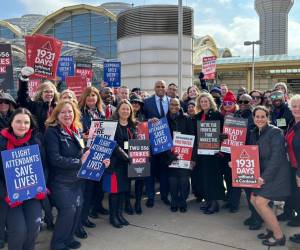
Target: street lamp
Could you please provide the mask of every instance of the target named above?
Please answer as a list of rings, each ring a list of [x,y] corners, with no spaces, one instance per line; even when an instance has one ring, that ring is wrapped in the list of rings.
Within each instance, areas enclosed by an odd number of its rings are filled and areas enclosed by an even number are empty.
[[[246,46],[251,46],[252,44],[252,90],[254,89],[255,85],[255,70],[254,72],[255,68],[254,55],[254,46],[256,45],[260,45],[263,43],[259,40],[255,41],[245,41],[244,44]]]

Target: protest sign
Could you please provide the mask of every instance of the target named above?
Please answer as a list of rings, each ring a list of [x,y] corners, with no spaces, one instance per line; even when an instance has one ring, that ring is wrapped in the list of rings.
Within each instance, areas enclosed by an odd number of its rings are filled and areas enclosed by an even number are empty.
[[[260,185],[258,183],[258,179],[260,176],[259,152],[258,146],[256,145],[246,145],[248,146],[231,147],[231,155],[232,177],[232,187],[241,187],[260,188]]]
[[[149,140],[149,135],[148,122],[139,122],[137,126],[137,138],[141,140]]]
[[[210,56],[208,57],[203,57],[202,64],[202,71],[204,75],[204,79],[207,80],[213,80],[215,79],[216,67],[216,56]]]
[[[92,81],[93,77],[93,75],[92,64],[90,63],[80,62],[76,62],[76,66],[75,73],[76,76],[80,76],[85,77],[87,82],[88,86],[91,86]]]
[[[130,159],[130,163],[128,167],[128,177],[130,178],[145,177],[149,177],[150,175],[150,163],[149,159],[150,155],[150,148],[149,141],[145,140],[140,140],[134,139],[136,140],[129,140],[129,148],[128,152]]]
[[[61,56],[58,63],[57,74],[61,79],[63,81],[65,81],[65,78],[68,76],[74,76],[74,60],[73,56]]]
[[[171,136],[170,131],[167,120],[166,118],[162,118],[156,123],[152,123],[150,120],[148,123],[149,133],[150,143],[152,151],[153,154],[157,154],[171,149],[173,145],[172,137]]]
[[[1,152],[3,166],[5,177],[8,196],[12,203],[19,201],[22,201],[34,198],[38,193],[45,193],[46,191],[45,179],[44,177],[43,168],[38,145],[30,145],[32,146],[21,147],[11,150],[6,150]]]
[[[14,90],[13,73],[12,58],[12,54],[11,45],[9,44],[0,44],[0,89],[5,91]]]
[[[113,151],[116,145],[115,141],[108,140],[102,137],[98,136],[95,139],[93,144],[90,150],[90,153],[87,159],[81,167],[79,171],[77,176],[80,178],[92,180],[96,181],[100,181],[101,178],[105,169],[105,165],[103,164],[103,160],[108,159],[110,158]]]
[[[52,37],[41,35],[34,35],[32,36],[25,36],[26,58],[26,65],[33,68],[35,73],[34,73],[33,77],[39,78],[56,79],[56,75],[59,57],[60,57],[62,46],[62,42]]]
[[[229,115],[225,117],[225,120],[223,129],[223,133],[228,135],[228,138],[223,141],[221,147],[221,151],[223,152],[230,153],[230,147],[233,146],[241,146],[245,144],[247,132],[247,125],[248,121],[249,120],[230,116]]]
[[[220,133],[220,121],[203,121],[205,122],[198,121],[197,124],[198,144],[198,154],[203,155],[213,155],[218,152],[219,152],[220,148],[220,137],[219,139]]]
[[[110,140],[114,140],[114,138],[117,126],[117,122],[115,121],[95,120],[94,119],[91,123],[91,126],[89,132],[87,144],[87,147],[90,147],[92,145],[95,138],[98,135],[105,138]]]
[[[33,97],[37,90],[39,85],[40,85],[41,81],[40,79],[32,79],[30,78],[28,82],[28,93],[30,97],[30,98],[34,98]]]
[[[173,139],[173,145],[174,145],[172,150],[176,155],[177,153],[178,160],[173,162],[168,166],[172,168],[177,168],[190,169],[191,167],[191,160],[193,149],[194,144],[195,136],[191,135],[187,135],[179,133],[175,133]]]
[[[104,74],[104,82],[108,84],[109,87],[120,87],[121,85],[121,62],[104,62],[103,66]]]
[[[78,99],[86,88],[87,86],[87,81],[85,77],[79,76],[67,76],[66,78],[66,82],[67,88],[73,90],[77,98]]]

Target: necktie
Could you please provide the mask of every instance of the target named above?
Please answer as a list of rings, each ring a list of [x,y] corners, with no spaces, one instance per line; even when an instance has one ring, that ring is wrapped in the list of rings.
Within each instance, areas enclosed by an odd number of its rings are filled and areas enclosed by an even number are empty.
[[[160,114],[161,118],[164,117],[165,117],[165,113],[163,108],[163,104],[162,101],[163,103],[163,99],[161,96],[160,98]]]
[[[110,105],[107,105],[106,108],[105,113],[105,117],[106,119],[110,118],[111,114]]]

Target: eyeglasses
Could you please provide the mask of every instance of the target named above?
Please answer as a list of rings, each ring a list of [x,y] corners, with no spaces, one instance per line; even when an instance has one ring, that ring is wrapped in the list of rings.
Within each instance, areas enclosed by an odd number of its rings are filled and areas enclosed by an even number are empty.
[[[251,96],[253,100],[256,99],[257,100],[263,98],[260,96]]]
[[[273,100],[282,99],[284,95],[283,93],[275,93],[277,94],[273,94],[270,96],[271,100]]]
[[[11,103],[7,100],[0,100],[0,104],[8,104]]]
[[[230,101],[223,101],[223,105],[225,106],[229,106],[234,105],[234,102]]]
[[[238,104],[246,104],[244,105],[249,104],[249,101],[246,100],[242,101],[244,100],[240,100],[239,99]]]

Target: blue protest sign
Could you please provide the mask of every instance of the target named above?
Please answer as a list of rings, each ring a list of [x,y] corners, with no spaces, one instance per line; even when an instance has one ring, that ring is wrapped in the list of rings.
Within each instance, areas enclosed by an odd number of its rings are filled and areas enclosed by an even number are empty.
[[[80,178],[92,180],[96,181],[100,181],[101,178],[105,169],[105,167],[103,163],[103,160],[108,159],[110,158],[113,151],[116,145],[116,142],[114,141],[109,140],[99,136],[98,135],[95,139],[93,144],[90,150],[90,153],[87,159],[80,169],[77,175]]]
[[[61,77],[61,80],[64,81],[67,76],[74,76],[74,61],[73,56],[61,56],[59,60],[57,71],[57,76]]]
[[[38,145],[33,145],[31,146],[21,147],[11,150],[2,151],[1,153],[3,166],[5,177],[8,196],[11,202],[22,201],[30,199],[35,197],[38,193],[42,192],[46,192],[46,188],[42,164]]]
[[[104,68],[104,82],[106,82],[107,83],[109,87],[120,87],[121,85],[121,62],[104,62],[103,66]]]
[[[170,131],[167,120],[166,118],[161,118],[158,123],[156,123],[148,122],[149,132],[150,143],[152,151],[153,154],[157,154],[171,149],[173,145],[172,137],[171,136]]]

